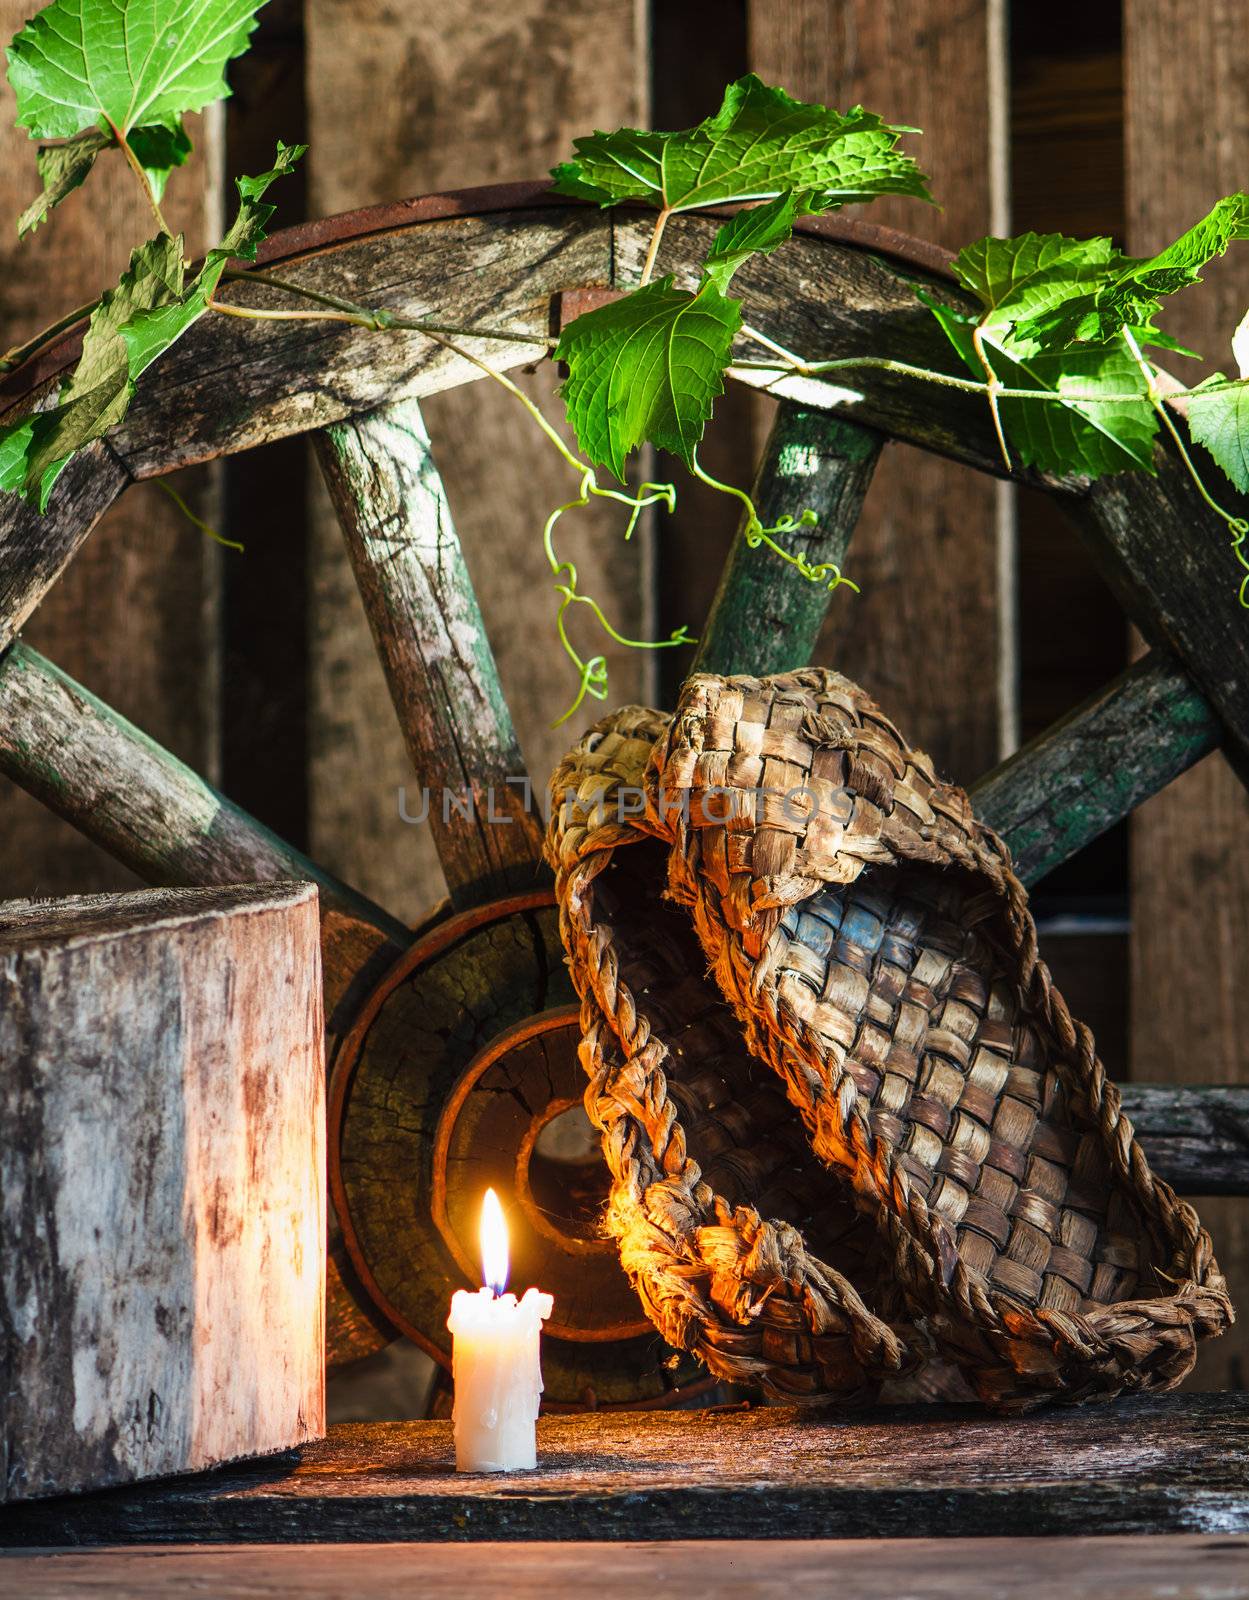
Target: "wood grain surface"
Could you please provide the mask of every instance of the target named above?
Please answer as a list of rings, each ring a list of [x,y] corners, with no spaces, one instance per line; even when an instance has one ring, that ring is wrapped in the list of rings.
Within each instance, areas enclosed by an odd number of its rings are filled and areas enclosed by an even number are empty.
[[[522,1476],[455,1474],[450,1421],[334,1426],[327,1440],[283,1461],[232,1468],[201,1479],[33,1504],[0,1514],[0,1545],[222,1542],[593,1539],[862,1538],[988,1536],[1007,1526],[1020,1535],[1167,1533],[1238,1534],[1249,1532],[1249,1403],[1243,1395],[1140,1398],[1001,1421],[967,1407],[919,1407],[819,1418],[782,1408],[705,1412],[601,1413],[539,1419],[537,1471]]]
[[[320,1435],[324,1421],[323,1345],[325,1178],[323,1015],[316,891],[305,883],[0,902],[0,1177],[5,1245],[0,1273],[0,1332],[7,1358],[0,1410],[4,1464],[0,1499],[13,1501],[201,1469],[246,1456],[272,1454]]]
[[[1143,1079],[1243,1083],[1249,1080],[1249,990],[1245,982],[1245,952],[1249,945],[1249,798],[1222,758],[1215,755],[1137,813],[1132,830],[1131,1053],[1133,1074]],[[1249,35],[1235,0],[1212,0],[1195,10],[1175,0],[1127,0],[1125,11],[1127,246],[1137,255],[1154,251],[1195,220],[1221,195],[1242,188],[1249,161],[1249,102],[1242,91],[1249,65]],[[1246,613],[1235,604],[1241,569],[1232,566],[1225,532],[1188,523],[1168,530],[1179,544],[1174,577],[1183,584],[1193,571],[1218,572],[1219,590],[1205,603],[1180,599],[1181,622],[1216,653],[1210,665],[1230,677],[1238,661],[1237,703],[1248,717]],[[1166,327],[1214,366],[1229,368],[1228,341],[1249,300],[1249,253],[1242,244],[1204,274],[1206,283],[1168,306]],[[1249,1304],[1249,1215],[1243,1203],[1223,1202],[1203,1207],[1235,1304]],[[1243,1319],[1209,1356],[1201,1382],[1242,1386],[1249,1380],[1249,1321]],[[1231,488],[1200,450],[1197,458],[1217,496]]]
[[[711,1594],[753,1600],[823,1600],[832,1592],[861,1600],[1111,1600],[1243,1600],[1249,1536],[1213,1533],[1119,1537],[933,1539],[795,1539],[631,1542],[606,1547],[600,1543],[450,1544],[231,1546],[188,1545],[149,1549],[82,1551],[66,1549],[0,1555],[0,1580],[31,1600],[155,1600],[174,1591],[209,1592],[218,1600],[333,1600],[365,1592],[374,1600],[460,1600],[504,1585],[511,1600],[568,1600],[592,1593],[604,1600],[632,1600],[638,1593]]]
[[[967,783],[1005,754],[1013,684],[1006,683],[999,570],[1005,555],[998,487],[907,451],[889,450],[868,496],[850,567],[864,594],[837,596],[816,660],[836,666],[867,686],[951,778]],[[954,248],[991,230],[1006,211],[998,139],[1006,66],[997,0],[952,7],[943,0],[754,0],[750,12],[750,65],[768,81],[783,84],[790,93],[845,109],[861,103],[893,122],[925,130],[906,142],[930,177],[941,212],[907,200],[886,199],[861,209],[869,221],[897,226]]]
[[[1220,745],[1222,730],[1214,711],[1186,673],[1161,651],[1146,656],[970,788],[977,814],[1007,836],[1017,872],[1028,883],[1034,883]]]
[[[418,404],[409,400],[324,430],[317,438],[317,451],[417,782],[405,787],[405,817],[424,819],[433,838],[453,906],[466,906],[534,884],[541,845],[541,826],[493,654]]]
[[[541,175],[570,152],[574,133],[646,119],[644,9],[639,0],[525,0],[486,7],[471,0],[422,0],[380,8],[369,0],[313,0],[306,10],[312,215],[445,188]],[[488,383],[427,403],[425,415],[520,740],[539,790],[566,742],[549,724],[573,699],[577,676],[554,640],[555,599],[540,542],[544,518],[576,489],[576,480],[511,398]],[[331,519],[322,511],[314,516],[312,586],[311,812],[313,853],[413,921],[443,893],[429,829],[402,823],[397,788],[413,779]],[[622,634],[636,638],[647,633],[646,565],[638,547],[622,544],[620,507],[595,506],[566,521],[560,543],[578,562],[584,592],[596,595]],[[458,283],[475,295],[482,319],[507,326],[517,301],[483,261],[466,262],[437,284],[438,294]],[[645,697],[647,657],[608,645],[613,695],[623,701]],[[529,394],[559,419],[553,367],[521,380]],[[568,261],[557,270],[558,285],[605,280],[605,259],[567,276]]]
[[[769,526],[786,517],[796,524],[807,511],[819,518],[814,527],[778,537],[784,549],[816,566],[824,562],[842,568],[884,442],[878,433],[783,400],[777,408],[752,490],[759,517]],[[810,664],[833,593],[828,581],[812,582],[765,547],[749,547],[745,518],[729,551],[691,670],[764,675]]]
[[[132,491],[104,520],[27,629],[30,639],[212,779],[217,770],[219,549],[189,523],[161,491],[150,486]],[[101,154],[87,183],[24,240],[17,239],[15,219],[39,190],[34,143],[14,123],[14,95],[6,78],[0,81],[0,351],[22,341],[115,283],[133,249],[156,231],[145,201],[119,152]],[[0,779],[0,882],[4,893],[65,893],[134,886],[134,877],[11,785]],[[187,122],[196,149],[190,163],[169,180],[166,211],[171,227],[185,231],[192,255],[220,235],[223,112],[215,108]],[[27,512],[16,564],[28,568],[16,612],[21,622],[62,560],[49,518]],[[102,444],[70,469],[95,506],[78,503],[89,527],[125,481]],[[199,515],[215,520],[215,470],[201,470],[176,481]],[[0,0],[0,39],[7,41],[33,12],[26,0]],[[0,578],[0,641],[7,642],[10,579]]]

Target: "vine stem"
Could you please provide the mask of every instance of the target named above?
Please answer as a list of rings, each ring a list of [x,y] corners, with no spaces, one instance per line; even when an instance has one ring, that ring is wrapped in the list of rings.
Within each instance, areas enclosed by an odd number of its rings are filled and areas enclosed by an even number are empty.
[[[1232,546],[1237,560],[1247,572],[1239,587],[1238,600],[1242,607],[1249,608],[1249,562],[1246,558],[1244,547],[1249,531],[1249,522],[1228,512],[1216,502],[1207,489],[1184,441],[1168,412],[1157,387],[1157,375],[1129,328],[1124,327],[1122,333],[1129,350],[1146,380],[1148,399],[1171,437],[1202,500],[1233,531]]]
[[[784,351],[784,360],[777,362],[757,361],[746,359],[732,360],[732,368],[746,371],[795,372],[799,375],[814,377],[833,371],[863,368],[881,370],[978,395],[987,395],[989,386],[986,382],[948,374],[883,357],[849,357],[826,361],[807,362]],[[1064,389],[1061,393],[1037,389],[1017,389],[998,384],[996,391],[999,400],[1017,400],[1061,404],[1098,403],[1107,404],[1148,403],[1148,396],[1139,392],[1085,392]],[[1198,391],[1179,387],[1160,397],[1165,404],[1185,399]],[[742,332],[780,352],[782,348],[744,325]],[[1249,386],[1249,380],[1228,380],[1225,388]],[[1200,392],[1210,394],[1208,386]]]
[[[369,308],[266,273],[228,268],[222,275],[228,281],[260,283],[307,299],[351,316],[373,331],[394,328],[409,331],[534,344],[549,349],[558,341],[549,336],[533,334],[523,330],[472,328],[398,317],[383,308]],[[280,315],[273,312],[263,313],[257,308],[229,308],[224,302],[214,302],[214,308],[234,315],[249,314],[272,318]],[[302,317],[314,317],[316,313],[301,313]]]
[[[245,547],[241,542],[227,539],[192,510],[182,495],[162,478],[156,478],[151,481],[169,498],[188,521],[211,540],[224,548],[244,553]]]
[[[9,350],[0,359],[0,374],[16,368],[61,334],[95,311],[101,302],[97,299],[81,306],[40,331],[24,343]]]
[[[746,511],[747,522],[744,537],[748,548],[756,548],[762,544],[799,571],[810,582],[824,582],[831,578],[827,585],[830,592],[843,585],[858,593],[859,585],[843,576],[839,566],[834,562],[810,563],[803,554],[786,550],[773,536],[777,532],[792,532],[802,525],[815,525],[815,515],[808,510],[798,522],[786,517],[771,528],[764,528],[752,497],[745,490],[717,479],[703,468],[695,451],[691,457],[690,469],[694,477],[714,490],[736,498]]]
[[[639,287],[647,285],[651,280],[658,252],[668,218],[673,212],[665,205],[659,210],[648,247],[639,282]]]
[[[1004,464],[1009,473],[1013,470],[1012,463],[1001,419],[999,403],[1001,384],[989,360],[983,344],[983,328],[978,324],[973,330],[971,336],[972,345],[986,376],[986,390],[994,428]]]
[[[127,161],[139,182],[161,233],[172,238],[173,234],[164,217],[149,179],[123,132],[112,121],[107,122]]]

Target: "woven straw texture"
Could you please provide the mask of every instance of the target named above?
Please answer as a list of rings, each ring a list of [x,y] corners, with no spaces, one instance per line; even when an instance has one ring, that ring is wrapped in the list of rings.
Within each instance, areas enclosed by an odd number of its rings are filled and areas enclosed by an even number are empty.
[[[713,1370],[794,1397],[860,1394],[936,1349],[997,1409],[1176,1385],[1194,1365],[1196,1340],[1222,1331],[1233,1315],[1208,1239],[1192,1209],[1151,1173],[1085,1027],[1072,1019],[1037,952],[1036,931],[1005,846],[853,683],[813,668],[769,679],[692,677],[673,718],[631,707],[601,722],[557,770],[548,853],[557,873],[564,941],[582,1000],[588,1110],[602,1130],[613,1181],[609,1223],[648,1312],[669,1341],[701,1354]],[[730,1033],[700,977],[708,967],[738,1022]],[[798,1115],[761,1089],[757,1064],[768,1066]],[[694,1011],[713,1044],[678,1038]]]

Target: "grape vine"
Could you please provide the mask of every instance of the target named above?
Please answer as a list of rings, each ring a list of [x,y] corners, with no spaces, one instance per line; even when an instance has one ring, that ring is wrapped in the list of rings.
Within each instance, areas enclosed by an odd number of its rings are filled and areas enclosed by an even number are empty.
[[[1204,265],[1249,234],[1249,195],[1230,195],[1152,258],[1129,258],[1107,240],[1036,234],[976,240],[957,256],[953,271],[969,300],[957,308],[917,289],[967,375],[913,365],[886,354],[828,359],[795,353],[743,318],[743,302],[729,293],[739,268],[786,245],[800,217],[888,194],[929,201],[928,180],[900,144],[907,132],[858,107],[846,114],[796,100],[750,75],[727,87],[721,108],[694,128],[673,132],[624,128],[575,139],[573,157],[552,172],[556,193],[601,206],[651,206],[655,217],[633,289],[566,324],[557,341],[510,328],[454,326],[341,299],[230,261],[254,260],[274,207],[264,196],[304,153],[281,143],[269,172],[239,179],[236,221],[194,274],[160,207],[166,181],[192,154],[182,118],[228,93],[226,66],[248,48],[262,0],[151,0],[141,8],[100,0],[54,0],[12,40],[7,61],[21,125],[39,145],[35,161],[43,189],[18,220],[19,234],[32,231],[86,181],[99,158],[116,149],[135,175],[158,232],[136,248],[117,285],[0,358],[0,371],[15,368],[67,329],[88,318],[81,355],[52,404],[0,423],[0,488],[45,511],[60,473],[77,452],[122,422],[143,372],[202,317],[339,321],[376,335],[415,334],[448,348],[509,390],[574,477],[575,491],[547,517],[542,537],[557,602],[555,629],[577,675],[576,697],[560,721],[609,691],[605,656],[581,654],[567,622],[583,609],[610,640],[635,648],[664,649],[692,642],[684,627],[661,640],[629,640],[613,626],[554,542],[562,517],[598,498],[623,506],[628,540],[647,508],[674,509],[673,483],[629,483],[630,458],[647,445],[671,452],[699,482],[742,503],[744,541],[790,563],[808,581],[857,588],[834,564],[812,563],[789,546],[792,534],[815,523],[811,512],[766,526],[746,489],[715,479],[698,461],[698,446],[728,374],[852,381],[854,371],[881,370],[983,396],[1005,467],[1092,478],[1123,471],[1153,472],[1159,436],[1178,453],[1208,508],[1225,522],[1241,569],[1238,603],[1249,608],[1249,521],[1222,506],[1204,481],[1194,451],[1205,452],[1239,494],[1249,493],[1249,313],[1231,338],[1236,373],[1184,388],[1151,359],[1150,349],[1190,356],[1155,323],[1167,297],[1200,281]],[[566,368],[561,394],[576,451],[516,384],[468,347],[481,339],[533,344]],[[709,208],[739,208],[719,228],[693,281],[660,274],[670,219]],[[223,282],[263,284],[302,303],[281,310],[219,298]]]

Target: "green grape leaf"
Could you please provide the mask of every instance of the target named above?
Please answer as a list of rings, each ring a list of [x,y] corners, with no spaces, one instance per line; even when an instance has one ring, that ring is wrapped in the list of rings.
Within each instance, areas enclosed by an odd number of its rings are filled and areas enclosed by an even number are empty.
[[[704,279],[713,282],[722,295],[727,292],[732,276],[747,259],[756,254],[769,254],[790,238],[795,217],[810,209],[808,195],[787,191],[769,202],[743,210],[718,230],[704,264]]]
[[[136,129],[129,135],[128,142],[144,170],[158,203],[162,199],[169,174],[173,168],[184,165],[192,151],[192,143],[180,120],[173,127],[155,126]]]
[[[1004,399],[998,403],[1006,438],[1024,465],[1059,475],[1081,474],[1092,478],[1129,470],[1154,471],[1153,445],[1159,425],[1141,370],[1121,340],[1109,344],[1080,346],[1061,352],[1013,356],[986,339],[985,345],[994,373],[1006,388],[1052,395],[1052,401]],[[973,320],[933,301],[925,299],[972,374],[982,379],[985,375],[972,342]],[[1102,393],[1113,399],[1085,398]]]
[[[63,385],[56,406],[0,429],[0,488],[14,489],[43,510],[55,475],[74,453],[118,424],[128,411],[137,378],[205,313],[209,300],[230,258],[253,258],[274,207],[262,198],[271,182],[289,172],[306,147],[279,145],[274,168],[262,175],[235,180],[241,198],[237,216],[221,245],[209,252],[199,273],[186,283],[182,238],[162,234],[135,252],[117,287],[107,292],[90,319],[78,365]]]
[[[9,79],[17,98],[17,122],[35,138],[69,138],[104,120],[122,134],[156,125],[175,130],[182,114],[200,110],[229,93],[224,74],[227,63],[246,50],[263,0],[53,0],[13,40],[7,51]]]
[[[1068,305],[1106,282],[1113,263],[1121,259],[1108,238],[1074,239],[1063,235],[1027,233],[1013,238],[985,237],[961,250],[953,266],[958,280],[978,299],[984,309],[980,324],[999,344],[1021,352],[1038,348],[1036,339],[1016,333],[1017,326]]]
[[[577,161],[561,163],[551,170],[554,190],[562,195],[590,201],[601,206],[609,206],[615,203],[616,197],[609,188],[602,188],[582,178]]]
[[[929,199],[927,180],[911,158],[896,148],[901,134],[915,130],[892,126],[857,107],[844,115],[821,105],[799,102],[751,74],[728,86],[720,111],[694,128],[676,133],[630,129],[596,133],[574,141],[576,157],[554,169],[555,191],[608,205],[633,198],[670,211],[776,196],[786,190],[809,190],[824,208],[892,193]]]
[[[41,194],[22,213],[17,225],[19,237],[31,232],[47,219],[50,212],[86,180],[99,153],[113,143],[111,134],[92,127],[64,144],[41,146],[36,155],[36,165],[43,187]]]
[[[21,481],[17,486],[31,503],[46,504],[43,488],[45,474],[54,464],[65,461],[79,448],[102,435],[125,415],[132,393],[127,350],[120,330],[138,313],[175,298],[181,291],[183,274],[182,239],[161,235],[135,251],[117,286],[106,293],[89,321],[78,365],[62,386],[57,405],[0,432],[0,446],[11,456],[14,436],[27,430]],[[17,474],[17,466],[10,464],[10,478]]]
[[[1216,378],[1207,385],[1200,386],[1187,397],[1185,404],[1189,432],[1194,440],[1202,444],[1238,491],[1249,494],[1249,384]]]
[[[623,483],[627,454],[646,440],[673,453],[689,466],[716,398],[724,391],[723,375],[741,319],[740,302],[725,297],[713,282],[705,282],[696,294],[675,288],[669,276],[572,321],[562,334],[554,359],[568,363],[569,374],[561,389],[569,421],[583,453],[596,464],[608,466]]]
[[[1208,262],[1224,253],[1232,241],[1249,237],[1249,195],[1239,192],[1220,199],[1206,216],[1155,256],[1133,261],[1119,276],[1114,287],[1131,284],[1153,295],[1166,295],[1200,281],[1200,271]]]
[[[1116,336],[1120,328],[1128,325],[1137,333],[1139,341],[1170,349],[1180,348],[1152,325],[1162,298],[1201,281],[1201,268],[1223,253],[1234,240],[1249,238],[1249,195],[1238,193],[1220,199],[1209,213],[1163,250],[1150,258],[1132,258],[1114,252],[1107,260],[1103,281],[1079,286],[1069,298],[1038,309],[1016,329],[1016,337],[1037,347],[1055,348],[1078,341],[1103,342]]]
[[[308,148],[303,145],[287,146],[279,141],[274,167],[263,174],[235,179],[240,202],[236,217],[220,245],[207,253],[200,272],[178,299],[134,316],[122,331],[129,354],[130,375],[134,378],[163,353],[203,315],[229,261],[235,258],[253,260],[275,206],[262,198],[273,182],[289,173]]]
[[[1249,313],[1245,314],[1232,337],[1231,346],[1240,381],[1230,383],[1221,376],[1212,377],[1187,397],[1184,407],[1191,436],[1204,446],[1238,491],[1249,494],[1249,381]]]

